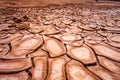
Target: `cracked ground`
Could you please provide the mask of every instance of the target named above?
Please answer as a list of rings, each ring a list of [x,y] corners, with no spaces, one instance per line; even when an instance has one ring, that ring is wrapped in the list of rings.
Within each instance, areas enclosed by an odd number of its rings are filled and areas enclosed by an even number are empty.
[[[89,3],[84,5],[82,4],[72,4],[60,6],[58,5],[52,5],[45,7],[41,7],[11,8],[1,8],[0,11],[0,80],[120,80],[120,6],[118,3],[112,4],[114,3]]]

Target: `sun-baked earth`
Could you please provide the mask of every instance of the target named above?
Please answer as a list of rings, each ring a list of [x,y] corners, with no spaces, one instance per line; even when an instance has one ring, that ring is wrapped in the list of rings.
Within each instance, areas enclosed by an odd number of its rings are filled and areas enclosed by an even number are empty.
[[[72,4],[60,6],[58,5],[53,5],[45,7],[17,8],[0,8],[0,80],[120,80],[120,7],[119,3],[90,3],[85,5],[81,4]]]

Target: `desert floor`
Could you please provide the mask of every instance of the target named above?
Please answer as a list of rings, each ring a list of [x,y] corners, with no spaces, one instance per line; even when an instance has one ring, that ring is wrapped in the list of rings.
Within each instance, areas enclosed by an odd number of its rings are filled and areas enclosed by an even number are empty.
[[[0,80],[120,80],[120,2],[100,2],[98,3],[89,3],[58,5],[51,5],[39,7],[37,6],[31,6],[27,7],[27,6],[22,7],[14,6],[1,6],[0,11]]]

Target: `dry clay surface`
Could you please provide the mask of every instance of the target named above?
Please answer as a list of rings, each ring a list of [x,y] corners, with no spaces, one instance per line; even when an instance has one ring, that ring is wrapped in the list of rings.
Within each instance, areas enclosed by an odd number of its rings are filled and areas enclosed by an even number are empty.
[[[25,7],[30,6],[28,7],[37,6],[45,6],[51,4],[60,4],[63,5],[61,4],[72,3],[81,3],[92,2],[96,2],[96,0],[0,0],[0,7]]]
[[[62,5],[64,6],[53,5],[45,7],[23,8],[1,8],[0,11],[0,80],[120,80],[120,6],[117,4],[97,3],[85,4],[87,5],[78,4]]]

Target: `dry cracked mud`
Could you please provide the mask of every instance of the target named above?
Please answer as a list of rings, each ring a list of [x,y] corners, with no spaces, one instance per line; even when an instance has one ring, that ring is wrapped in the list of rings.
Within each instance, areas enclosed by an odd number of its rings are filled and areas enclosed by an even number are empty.
[[[120,7],[119,3],[89,3],[84,5],[82,4],[73,4],[58,6],[60,5],[52,5],[45,7],[39,7],[13,8],[0,8],[0,80],[120,80]]]

